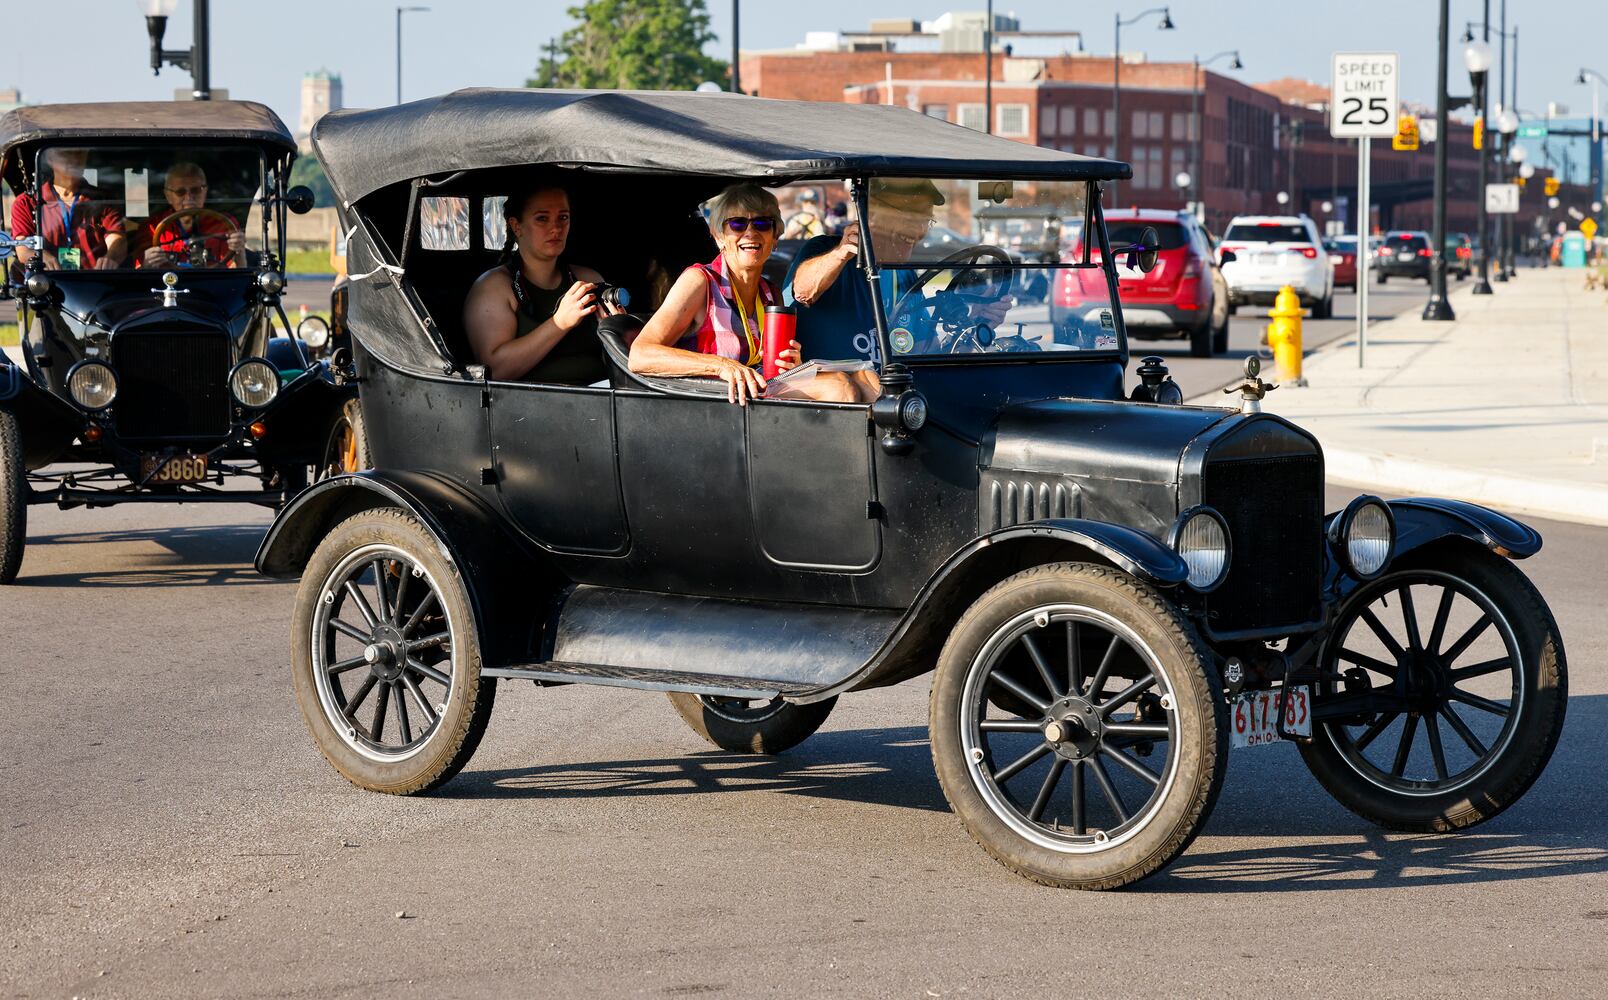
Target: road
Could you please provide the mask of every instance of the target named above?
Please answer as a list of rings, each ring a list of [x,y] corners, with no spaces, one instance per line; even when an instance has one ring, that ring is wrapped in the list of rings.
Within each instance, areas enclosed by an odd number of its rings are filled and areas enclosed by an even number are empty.
[[[1555,759],[1526,799],[1495,821],[1457,837],[1385,835],[1323,795],[1288,744],[1234,752],[1225,791],[1201,838],[1166,874],[1121,893],[1085,894],[1038,888],[1008,873],[974,846],[945,806],[928,758],[925,679],[845,698],[820,734],[785,756],[761,760],[710,752],[657,694],[504,682],[488,735],[467,771],[433,797],[404,799],[358,792],[317,754],[291,699],[285,644],[294,586],[256,578],[247,565],[268,516],[251,508],[128,508],[84,512],[35,508],[22,582],[4,592],[6,725],[0,728],[0,993],[24,997],[299,996],[1191,996],[1597,995],[1608,971],[1608,833],[1601,764],[1608,755],[1608,626],[1600,606],[1608,530],[1540,523],[1548,544],[1527,566],[1559,617],[1572,665],[1570,717]]]

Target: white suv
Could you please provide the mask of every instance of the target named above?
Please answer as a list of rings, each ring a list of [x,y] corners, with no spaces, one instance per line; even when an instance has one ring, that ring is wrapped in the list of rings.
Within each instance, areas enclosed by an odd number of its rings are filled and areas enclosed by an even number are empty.
[[[1333,298],[1333,271],[1315,225],[1308,216],[1239,216],[1232,219],[1219,244],[1218,251],[1221,272],[1229,289],[1230,310],[1241,304],[1272,304],[1279,290],[1286,285],[1292,286],[1303,306],[1310,306],[1314,320],[1331,317]]]

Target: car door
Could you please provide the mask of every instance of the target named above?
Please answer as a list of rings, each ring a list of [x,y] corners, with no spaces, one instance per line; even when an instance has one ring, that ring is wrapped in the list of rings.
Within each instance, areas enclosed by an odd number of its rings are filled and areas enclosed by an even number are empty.
[[[489,409],[492,473],[503,508],[530,538],[555,551],[598,555],[624,553],[630,545],[618,474],[614,408],[611,389],[520,383],[490,383],[483,398]]]

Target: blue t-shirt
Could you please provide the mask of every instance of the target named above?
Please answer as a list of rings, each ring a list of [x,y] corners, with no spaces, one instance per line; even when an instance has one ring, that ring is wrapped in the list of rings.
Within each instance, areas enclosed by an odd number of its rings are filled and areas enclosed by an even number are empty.
[[[800,344],[802,361],[819,360],[877,359],[877,338],[872,299],[858,257],[845,268],[812,306],[797,303],[792,288],[798,267],[805,261],[827,253],[838,247],[841,237],[834,234],[809,238],[790,265],[782,287],[782,304],[797,307],[797,338]]]

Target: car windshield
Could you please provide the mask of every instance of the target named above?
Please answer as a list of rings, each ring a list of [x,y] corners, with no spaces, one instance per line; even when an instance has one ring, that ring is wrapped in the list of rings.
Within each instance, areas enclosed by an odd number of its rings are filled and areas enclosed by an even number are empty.
[[[1068,242],[1068,233],[1081,232],[1090,207],[1087,181],[965,180],[905,177],[874,179],[869,186],[869,213],[866,226],[879,267],[885,270],[881,287],[893,353],[913,356],[1119,350],[1120,339],[1108,281],[1095,252],[1086,264],[1080,241]]]
[[[257,148],[212,146],[46,147],[37,158],[37,187],[14,194],[27,205],[34,230],[43,239],[45,268],[55,270],[161,268],[241,268],[257,262],[263,248],[262,216],[256,205],[263,182],[263,161]]]
[[[1310,237],[1305,227],[1299,224],[1288,224],[1269,222],[1260,223],[1239,223],[1231,225],[1223,239],[1245,243],[1258,242],[1283,242],[1306,243],[1310,242]]]

